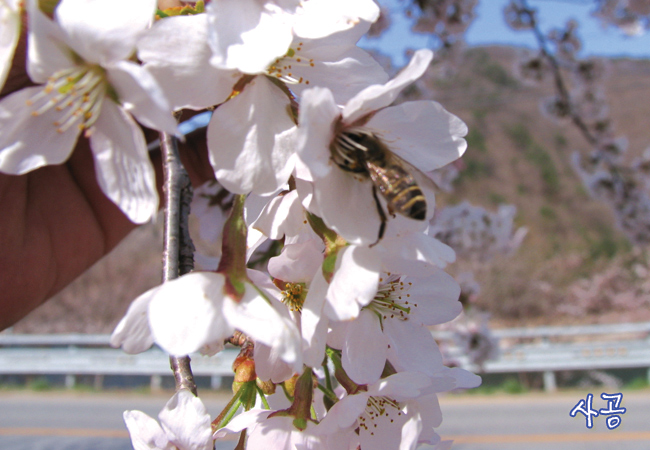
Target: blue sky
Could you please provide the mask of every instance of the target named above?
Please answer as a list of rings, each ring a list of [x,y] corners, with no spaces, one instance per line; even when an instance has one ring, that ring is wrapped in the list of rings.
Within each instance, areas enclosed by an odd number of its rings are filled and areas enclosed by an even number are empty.
[[[579,33],[584,46],[581,56],[626,56],[642,58],[650,58],[650,33],[637,37],[627,37],[612,26],[604,30],[599,21],[589,15],[594,8],[594,0],[529,0],[529,5],[539,9],[539,19],[543,30],[561,26],[570,18],[577,19],[580,24]],[[534,47],[534,39],[529,31],[515,32],[507,27],[503,19],[502,10],[509,0],[480,0],[476,18],[466,35],[467,44],[474,45],[503,44]],[[410,22],[397,14],[405,0],[377,0],[392,11],[393,27],[378,39],[365,40],[363,46],[380,49],[393,57],[395,63],[400,66],[406,63],[403,53],[406,48],[420,48],[430,46],[429,38],[425,35],[415,35],[409,32]]]

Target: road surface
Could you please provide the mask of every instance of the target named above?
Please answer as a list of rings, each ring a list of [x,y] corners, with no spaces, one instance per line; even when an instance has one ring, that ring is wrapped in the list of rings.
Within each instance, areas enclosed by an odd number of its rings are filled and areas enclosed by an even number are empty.
[[[446,439],[455,439],[454,450],[610,450],[648,450],[650,446],[650,392],[624,392],[621,406],[628,409],[621,416],[621,425],[612,431],[608,429],[603,416],[594,417],[593,429],[587,429],[585,416],[570,417],[569,412],[587,392],[555,395],[535,394],[512,396],[462,396],[446,395],[440,399],[444,420],[438,432]],[[122,418],[122,412],[127,409],[138,409],[155,418],[170,395],[111,394],[50,392],[46,393],[24,392],[1,392],[0,397],[0,450],[128,450],[132,448]],[[216,416],[227,401],[227,396],[211,394],[203,398],[211,415]],[[593,409],[605,409],[608,403],[601,399],[599,391],[594,391]],[[233,450],[235,441],[217,443],[216,450]]]

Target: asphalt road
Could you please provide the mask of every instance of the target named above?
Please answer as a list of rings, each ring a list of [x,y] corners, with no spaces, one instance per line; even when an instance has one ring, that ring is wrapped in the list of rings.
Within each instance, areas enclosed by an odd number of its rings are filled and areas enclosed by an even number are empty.
[[[551,395],[539,394],[515,396],[446,396],[440,399],[444,420],[438,432],[446,439],[454,439],[456,450],[637,450],[650,450],[650,393],[631,392],[623,392],[622,406],[628,409],[621,417],[621,425],[613,430],[608,430],[603,416],[595,417],[593,429],[587,429],[585,417],[580,414],[571,418],[568,413],[586,393]],[[139,409],[155,418],[169,396],[164,395],[106,394],[3,392],[0,396],[0,450],[128,450],[132,448],[122,418],[122,412],[127,409]],[[213,394],[203,398],[211,415],[216,416],[227,400],[226,396]],[[600,398],[600,392],[594,391],[593,409],[607,408],[607,403]],[[235,441],[218,443],[217,450],[231,450],[235,445]]]

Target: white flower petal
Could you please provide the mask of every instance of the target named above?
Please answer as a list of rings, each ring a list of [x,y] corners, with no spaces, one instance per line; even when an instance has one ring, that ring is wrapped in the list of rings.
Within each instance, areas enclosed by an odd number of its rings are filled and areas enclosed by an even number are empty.
[[[49,164],[59,164],[65,161],[72,151],[80,131],[76,126],[72,126],[62,133],[57,132],[58,126],[53,125],[60,117],[62,113],[52,108],[36,116],[32,115],[32,111],[40,106],[40,102],[32,107],[27,107],[27,102],[37,94],[42,91],[43,87],[30,87],[11,94],[0,101],[0,172],[19,175]]]
[[[283,92],[264,77],[259,76],[247,84],[242,93],[222,105],[213,113],[208,129],[208,144],[210,160],[217,178],[222,185],[232,192],[241,194],[252,192],[256,194],[267,194],[275,192],[286,183],[293,169],[291,158],[294,152],[295,125],[287,112],[290,105],[289,100]]]
[[[306,89],[315,86],[330,89],[337,104],[342,105],[362,90],[371,85],[385,83],[388,79],[388,75],[375,59],[369,54],[355,45],[357,38],[356,30],[349,30],[323,39],[313,40],[305,40],[300,42],[300,50],[296,52],[292,59],[310,60],[311,64],[291,64],[292,77],[304,82],[288,85],[290,89],[300,96]]]
[[[75,65],[71,53],[64,42],[64,34],[58,25],[47,17],[38,6],[38,1],[30,0],[27,4],[29,24],[28,29],[27,71],[32,81],[36,83],[45,83],[51,75],[58,71]]]
[[[411,312],[409,316],[414,323],[429,326],[448,322],[452,320],[460,314],[462,310],[462,304],[458,301],[460,293],[460,287],[453,277],[442,270],[436,270],[426,278],[421,279],[411,278],[404,279],[404,283],[411,282],[408,292],[410,297],[409,302],[411,306]]]
[[[370,179],[358,178],[336,167],[323,177],[314,179],[314,198],[321,213],[321,217],[327,226],[338,233],[349,243],[357,245],[369,245],[378,241],[381,223],[379,212],[372,193],[373,185]]]
[[[456,380],[456,384],[455,388],[471,389],[477,387],[481,385],[482,381],[481,377],[464,369],[460,368],[450,368],[443,371],[442,373],[448,376],[452,377]]]
[[[222,311],[224,303],[233,301],[225,297],[223,291],[225,280],[222,274],[207,272],[194,272],[161,285],[151,301],[149,308],[149,317],[150,327],[156,343],[169,353],[176,356],[181,356],[197,351],[204,346],[217,341],[222,341],[233,334],[234,329],[226,320]]]
[[[173,450],[176,448],[169,440],[157,421],[141,411],[132,410],[123,412],[123,418],[129,432],[134,450]]]
[[[324,178],[333,168],[329,147],[333,137],[332,125],[340,114],[340,110],[336,105],[333,95],[330,90],[323,88],[313,88],[304,92],[301,103],[299,117],[300,126],[298,130],[296,144],[298,154],[312,176]]]
[[[259,379],[265,381],[269,380],[275,383],[280,383],[292,377],[294,373],[293,366],[282,361],[278,352],[275,352],[273,348],[256,341],[254,349],[255,373]]]
[[[404,236],[392,238],[388,236],[377,245],[377,250],[382,256],[382,271],[394,273],[400,273],[415,276],[428,276],[433,268],[442,268],[455,261],[455,252],[447,245],[422,233],[410,233]]]
[[[280,255],[269,259],[268,266],[269,273],[275,278],[296,283],[302,282],[307,283],[311,281],[314,275],[320,268],[323,261],[323,245],[322,241],[314,239],[300,243],[285,245]]]
[[[365,410],[369,395],[364,392],[360,392],[353,395],[347,395],[332,406],[328,413],[318,426],[318,432],[325,434],[335,433],[340,429],[344,429],[354,425],[359,417]]]
[[[415,326],[411,323],[395,319],[393,320],[385,320],[383,324],[384,330],[390,341],[390,347],[387,356],[397,371],[416,371],[432,376],[443,368],[443,363],[442,355],[430,331],[425,326]]]
[[[355,320],[349,324],[341,358],[343,367],[350,378],[358,384],[370,384],[379,380],[386,362],[388,341],[382,331],[379,319],[375,313],[364,309]]]
[[[330,284],[327,295],[327,301],[324,310],[331,319],[340,321],[349,320],[357,317],[361,307],[367,305],[376,296],[379,280],[379,263],[376,254],[372,249],[362,247],[348,246],[339,253],[336,264],[336,270]]]
[[[136,1],[128,0],[65,0],[59,4],[55,11],[56,20],[64,30],[66,41],[71,48],[85,60],[105,66],[120,60],[128,59],[134,52],[137,38],[153,20],[157,0],[140,0]]]
[[[155,184],[155,175],[153,167],[149,159],[145,141],[142,131],[132,118],[117,105],[108,99],[103,103],[101,112],[95,124],[90,138],[91,146],[95,157],[97,180],[102,190],[127,216],[130,220],[136,223],[143,223],[149,220],[157,213],[158,205],[158,196]]]
[[[276,59],[286,53],[292,41],[292,26],[293,22],[290,12],[273,2],[253,0],[212,0],[206,8],[209,22],[209,43],[214,53],[211,62],[215,67],[227,69],[237,69],[242,72],[252,74],[263,73],[268,65]]]
[[[199,398],[195,396],[189,391],[185,389],[181,389],[169,400],[159,415],[159,419],[162,427],[171,441],[182,450],[212,450],[213,448],[211,425],[211,419],[205,406]]]
[[[374,85],[365,89],[358,94],[346,104],[343,110],[343,118],[346,123],[352,123],[358,119],[372,112],[390,105],[397,97],[403,88],[419,78],[428,67],[434,54],[428,49],[423,49],[415,52],[408,66],[401,71],[395,78],[383,85]]]
[[[420,414],[416,414],[410,417],[407,421],[402,427],[401,437],[399,446],[399,450],[415,450],[418,444],[418,439],[422,430],[422,424]]]
[[[324,37],[341,30],[345,30],[354,27],[362,20],[370,23],[376,21],[380,13],[378,5],[373,0],[311,0],[302,3],[297,15],[294,31],[300,37],[313,39]]]
[[[228,434],[240,433],[243,429],[255,426],[267,418],[272,412],[272,411],[260,409],[252,409],[236,416],[225,426],[216,431],[213,436],[214,439],[219,439],[224,437]]]
[[[302,364],[300,335],[296,326],[291,319],[285,306],[278,301],[265,299],[254,285],[247,283],[243,298],[238,302],[228,302],[224,305],[223,312],[230,325],[251,337],[254,341],[262,343],[272,348],[284,362],[295,365],[294,370],[299,371]]]
[[[153,74],[164,91],[173,109],[189,108],[197,110],[222,103],[230,95],[233,86],[241,75],[238,71],[216,69],[209,62],[211,50],[207,42],[207,14],[197,15],[168,17],[155,23],[138,42],[138,56],[145,64],[145,68]]]
[[[419,397],[431,384],[431,378],[423,373],[406,371],[396,373],[386,378],[381,380],[372,386],[369,386],[367,393],[373,396],[384,396],[392,398],[398,401],[402,401]]]
[[[321,365],[324,357],[326,344],[328,320],[322,313],[325,297],[328,287],[328,283],[324,278],[320,269],[315,274],[310,284],[309,290],[305,299],[301,315],[301,328],[303,343],[303,351],[304,363],[311,367],[317,367]]]
[[[422,172],[427,172],[440,168],[462,156],[467,146],[466,141],[461,137],[466,135],[468,129],[462,120],[446,111],[439,103],[430,101],[412,101],[378,111],[366,125],[379,135],[392,151],[416,167]],[[424,122],[427,126],[423,127]]]
[[[302,214],[302,209],[298,198],[298,194],[295,190],[282,195],[276,196],[265,206],[259,216],[251,226],[261,231],[271,239],[278,240],[285,236],[285,226],[291,228],[290,221],[299,219]]]
[[[0,90],[2,90],[12,64],[13,57],[21,32],[21,24],[20,9],[15,1],[0,1]]]
[[[116,347],[122,347],[123,351],[130,354],[136,354],[147,350],[153,345],[154,340],[149,327],[148,314],[148,307],[151,300],[159,288],[157,287],[144,293],[134,300],[129,307],[125,315],[118,324],[112,334],[110,340],[111,346]]]
[[[177,134],[177,124],[172,115],[172,111],[163,91],[151,74],[141,66],[128,61],[118,61],[107,69],[108,80],[117,92],[120,101],[126,110],[136,117],[140,123],[150,128],[172,134]]]

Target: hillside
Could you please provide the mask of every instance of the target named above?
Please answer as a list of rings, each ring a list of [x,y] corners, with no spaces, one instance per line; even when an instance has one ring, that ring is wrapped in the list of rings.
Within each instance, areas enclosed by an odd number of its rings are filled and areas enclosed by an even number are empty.
[[[463,170],[453,192],[438,195],[439,206],[466,201],[494,210],[501,203],[515,204],[518,209],[516,223],[530,230],[517,254],[481,261],[459,261],[449,269],[455,275],[472,269],[482,288],[476,304],[490,311],[496,325],[515,325],[551,323],[583,323],[650,320],[650,286],[646,280],[650,263],[641,249],[633,249],[615,227],[612,215],[606,207],[590,198],[569,165],[570,154],[575,150],[585,152],[589,149],[582,137],[569,125],[558,124],[540,116],[539,100],[552,93],[551,84],[533,87],[522,85],[509,74],[517,50],[503,47],[470,49],[459,73],[444,81],[431,81],[435,99],[466,121],[470,129],[468,150],[462,161]],[[132,299],[160,281],[161,227],[152,223],[137,230],[112,253],[69,287],[14,327],[14,332],[110,332],[122,316]],[[650,127],[646,124],[650,113],[650,61],[612,60],[606,85],[616,129],[629,139],[630,155],[638,154],[650,145]]]

